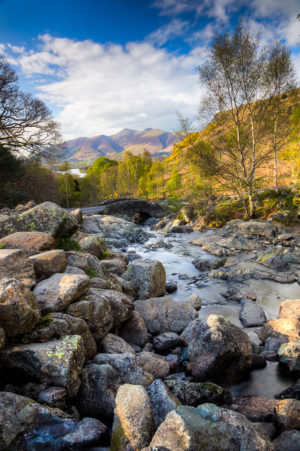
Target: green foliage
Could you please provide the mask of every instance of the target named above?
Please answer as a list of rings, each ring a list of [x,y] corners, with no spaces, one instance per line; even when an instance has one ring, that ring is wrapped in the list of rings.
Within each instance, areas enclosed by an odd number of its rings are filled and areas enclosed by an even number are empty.
[[[5,244],[0,242],[0,249],[5,249]]]
[[[61,249],[65,251],[82,251],[82,250],[78,242],[71,238],[62,238],[58,246],[58,249]]]
[[[89,267],[88,271],[86,272],[88,276],[90,279],[98,277],[98,275],[94,268],[93,267]]]

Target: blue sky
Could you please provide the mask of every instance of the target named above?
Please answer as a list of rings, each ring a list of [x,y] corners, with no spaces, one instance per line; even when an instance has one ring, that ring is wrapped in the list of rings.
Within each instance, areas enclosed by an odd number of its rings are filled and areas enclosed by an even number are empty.
[[[0,52],[16,69],[23,89],[40,97],[47,103],[60,123],[63,136],[67,139],[80,136],[92,136],[103,133],[112,134],[124,128],[142,129],[150,126],[174,131],[177,125],[176,111],[181,111],[185,116],[192,117],[196,115],[202,89],[199,84],[196,67],[205,60],[213,31],[222,27],[232,28],[242,16],[253,32],[260,32],[263,45],[278,39],[284,41],[291,49],[297,74],[300,79],[300,22],[295,19],[300,10],[300,0],[86,0],[0,0]]]

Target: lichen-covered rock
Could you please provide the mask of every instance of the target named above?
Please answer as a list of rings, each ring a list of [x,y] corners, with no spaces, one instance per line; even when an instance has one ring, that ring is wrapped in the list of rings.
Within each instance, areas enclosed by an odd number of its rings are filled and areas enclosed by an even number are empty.
[[[155,379],[146,389],[150,399],[152,406],[153,413],[154,417],[155,429],[164,421],[168,413],[174,410],[182,404],[172,393],[168,388],[160,379]]]
[[[45,202],[17,215],[13,215],[6,217],[0,219],[0,237],[2,237],[15,232],[22,231],[37,231],[46,233],[55,238],[60,237],[64,237],[72,235],[78,229],[78,224],[75,217],[59,206],[51,202]]]
[[[84,251],[89,253],[97,257],[98,258],[103,258],[107,249],[106,246],[104,239],[96,235],[91,235],[83,238],[79,241],[79,243],[81,247]]]
[[[126,322],[122,323],[118,331],[119,335],[128,343],[143,347],[148,341],[147,329],[144,321],[142,317],[138,312],[134,310],[129,318]]]
[[[96,364],[90,364],[83,369],[80,388],[76,398],[76,405],[82,415],[92,416],[98,418],[102,418],[104,417],[112,419],[115,406],[115,399],[117,391],[122,382],[119,374],[111,365],[107,364],[98,365]]]
[[[135,354],[135,352],[133,348],[124,340],[120,337],[116,335],[109,333],[103,338],[99,347],[99,351],[105,353],[111,354],[115,354],[130,353]]]
[[[231,396],[230,392],[219,386],[213,383],[209,382],[193,382],[182,380],[173,379],[175,380],[166,380],[165,382],[166,386],[170,389],[174,396],[185,405],[194,406],[207,402],[216,404],[218,405],[231,402]]]
[[[186,406],[182,406],[173,411],[168,414],[165,420],[158,428],[149,446],[176,451],[226,451],[230,450],[257,451],[269,451],[273,450],[272,444],[260,436],[255,427],[243,416],[235,412],[215,406],[214,404],[202,404],[197,408]]]
[[[97,351],[96,344],[87,324],[82,318],[69,315],[68,314],[55,312],[42,317],[40,321],[32,332],[25,337],[25,340],[32,342],[46,342],[52,340],[61,338],[66,335],[79,335],[82,337],[85,350],[86,359],[92,359]]]
[[[14,279],[4,278],[0,280],[0,325],[5,331],[7,337],[10,337],[29,332],[32,330],[40,318],[40,310],[39,305],[33,293],[20,282]]]
[[[287,343],[282,344],[279,349],[278,351],[279,361],[283,364],[288,367],[289,371],[294,372],[300,372],[300,338],[299,340],[291,341]]]
[[[49,277],[56,273],[63,273],[67,266],[67,261],[65,253],[63,250],[51,250],[46,252],[40,253],[29,257],[33,264],[36,275],[39,278],[43,277],[44,278]]]
[[[44,381],[49,385],[58,385],[66,388],[70,397],[75,396],[80,385],[80,375],[85,359],[85,352],[82,338],[76,334],[72,336],[66,336],[60,340],[43,343],[36,343],[25,345],[17,346],[0,351],[0,366],[6,370],[14,371],[16,373],[19,369],[40,381]]]
[[[158,298],[153,298],[145,300],[140,300],[135,302],[135,308],[143,318],[148,331],[152,334],[159,334],[165,332],[173,332],[180,333],[191,321],[195,319],[198,315],[195,309],[189,305],[175,300],[170,295]]]
[[[262,326],[266,321],[266,317],[262,307],[254,303],[253,301],[249,300],[244,300],[246,301],[242,301],[242,306],[239,315],[239,317],[243,325],[246,327]]]
[[[300,429],[300,401],[293,399],[286,399],[279,402],[276,407],[275,412],[275,418],[276,422],[280,428],[285,430]]]
[[[108,364],[115,368],[119,374],[121,378],[123,383],[136,384],[146,386],[153,382],[153,376],[142,369],[137,363],[135,355],[130,353],[116,354],[110,354],[98,353],[94,358],[92,362],[99,365]]]
[[[283,301],[280,305],[279,318],[286,318],[290,319],[295,318],[299,320],[300,320],[300,299],[293,299],[291,300],[290,299]]]
[[[117,393],[114,419],[110,451],[120,451],[139,450],[148,445],[151,439],[153,424],[153,414],[150,399],[144,387],[137,385],[124,384],[119,389]]]
[[[162,356],[146,351],[137,354],[136,360],[138,365],[146,372],[152,374],[154,378],[163,378],[169,375],[170,371],[170,367],[168,363],[163,356]]]
[[[88,291],[90,284],[89,278],[85,275],[69,274],[63,274],[57,273],[37,284],[34,290],[34,293],[40,306],[42,314],[46,314],[63,310],[70,304],[79,298]]]
[[[285,340],[285,342],[296,340],[300,339],[300,322],[295,318],[279,318],[272,320],[268,321],[260,330],[259,335],[262,341],[266,341],[268,337],[273,336],[282,336]]]
[[[114,320],[111,306],[107,298],[103,296],[99,290],[92,288],[78,301],[69,306],[66,312],[71,316],[83,318],[87,323],[97,345],[99,345],[107,333],[112,329]]]
[[[54,238],[48,234],[41,232],[18,232],[11,234],[4,237],[0,240],[0,243],[4,245],[6,249],[21,249],[29,256],[45,251],[50,250],[54,248],[55,242]]]
[[[165,270],[162,264],[158,261],[154,260],[149,260],[139,259],[130,263],[126,271],[122,276],[124,279],[132,281],[134,283],[137,293],[138,299],[147,299],[153,297],[159,296],[163,296],[166,291],[166,275]]]
[[[232,324],[229,320],[221,316],[215,315],[211,315],[205,320],[199,318],[190,323],[182,333],[181,338],[188,346],[188,358],[191,363],[191,367],[193,378],[198,381],[213,380],[236,381],[249,372],[252,365],[252,349],[250,341],[246,333],[236,326]]]
[[[33,264],[23,251],[19,249],[0,249],[0,278],[13,278],[23,283],[26,287],[31,288],[35,285],[36,279]]]

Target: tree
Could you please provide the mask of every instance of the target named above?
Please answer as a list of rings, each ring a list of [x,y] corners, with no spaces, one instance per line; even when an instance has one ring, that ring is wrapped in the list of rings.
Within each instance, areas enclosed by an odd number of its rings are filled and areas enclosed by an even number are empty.
[[[22,92],[19,88],[16,73],[4,59],[0,56],[0,144],[6,146],[14,153],[24,156],[34,156],[39,155],[45,159],[49,160],[54,158],[55,154],[59,152],[60,136],[56,122],[52,119],[50,111],[42,101]]]

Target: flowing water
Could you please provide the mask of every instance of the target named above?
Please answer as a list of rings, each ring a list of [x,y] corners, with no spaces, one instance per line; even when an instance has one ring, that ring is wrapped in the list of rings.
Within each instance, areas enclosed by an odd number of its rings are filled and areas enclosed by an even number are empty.
[[[175,282],[177,286],[177,291],[171,295],[176,300],[183,299],[194,292],[202,299],[202,307],[199,313],[200,317],[206,318],[211,314],[223,315],[236,325],[243,328],[239,318],[240,306],[238,302],[230,302],[223,296],[232,285],[244,294],[253,293],[257,296],[257,304],[261,305],[264,310],[268,320],[276,318],[278,314],[280,304],[283,300],[299,298],[299,283],[282,284],[267,280],[257,280],[253,279],[247,280],[242,283],[230,282],[206,277],[191,263],[194,259],[205,258],[209,256],[199,246],[191,244],[191,240],[210,234],[212,231],[204,232],[194,231],[188,234],[173,234],[169,237],[165,237],[144,227],[152,236],[146,244],[135,244],[128,248],[128,251],[135,251],[139,256],[153,260],[159,260],[165,267],[168,282]],[[287,374],[280,369],[277,362],[268,362],[265,368],[252,371],[248,379],[230,389],[234,395],[258,395],[272,397],[294,383],[296,379]],[[147,249],[145,246],[160,240],[172,244],[172,248]],[[244,332],[255,331],[259,328],[246,328]],[[237,257],[242,261],[245,256],[241,255]]]

